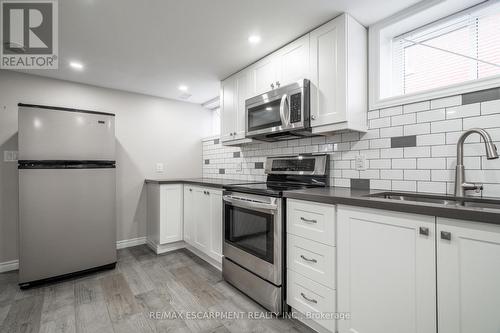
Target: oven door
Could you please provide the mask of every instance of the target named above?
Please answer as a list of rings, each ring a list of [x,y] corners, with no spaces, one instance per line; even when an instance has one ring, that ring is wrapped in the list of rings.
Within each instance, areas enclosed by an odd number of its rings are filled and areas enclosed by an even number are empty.
[[[277,198],[230,192],[226,192],[223,197],[224,207],[224,240],[223,253],[225,257],[264,279],[276,285],[281,285],[282,263],[282,222],[281,199]]]

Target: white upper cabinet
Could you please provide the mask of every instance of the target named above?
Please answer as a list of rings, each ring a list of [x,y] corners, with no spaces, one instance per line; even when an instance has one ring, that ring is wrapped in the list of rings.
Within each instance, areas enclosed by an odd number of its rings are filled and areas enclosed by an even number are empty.
[[[245,101],[249,95],[249,85],[250,73],[248,70],[244,70],[228,78],[221,83],[221,141],[226,144],[238,144],[250,142],[252,141],[245,138],[245,126],[246,122],[245,115]]]
[[[310,40],[309,33],[279,50],[276,55],[275,63],[277,67],[276,73],[277,77],[275,87],[283,86],[305,78],[310,79]]]
[[[249,92],[250,92],[249,97],[252,97],[266,92],[276,88],[276,82],[278,81],[277,70],[277,60],[275,55],[271,55],[259,61],[250,67],[248,70],[250,74],[250,84],[251,84]]]
[[[338,313],[350,313],[350,318],[338,321],[339,333],[365,332],[376,333],[398,332],[413,333],[429,333],[436,332],[436,292],[435,283],[436,269],[435,246],[435,217],[377,210],[359,207],[339,206],[337,220],[337,277]]]
[[[437,268],[438,312],[438,333],[474,332],[489,333],[499,333],[500,325],[500,226],[494,225],[441,218],[437,218]]]
[[[362,131],[367,130],[366,118],[368,106],[367,101],[367,30],[349,15],[344,14],[320,27],[310,33],[310,77],[312,85],[311,102],[311,125],[314,133],[324,133],[347,129]]]
[[[221,87],[221,141],[225,144],[240,144],[250,142],[250,140],[244,141],[245,129],[245,100],[302,79],[309,79],[311,83],[311,126],[314,133],[323,134],[347,129],[359,131],[367,131],[367,30],[347,14],[343,14],[313,31],[299,38],[223,81]]]

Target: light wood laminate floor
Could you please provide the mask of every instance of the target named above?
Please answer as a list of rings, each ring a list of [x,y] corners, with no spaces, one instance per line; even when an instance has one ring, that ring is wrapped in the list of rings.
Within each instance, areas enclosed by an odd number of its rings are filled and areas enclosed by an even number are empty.
[[[144,245],[118,251],[118,263],[116,269],[97,273],[24,291],[19,289],[17,283],[17,271],[0,274],[0,332],[150,332],[313,332],[297,321],[286,319],[251,319],[246,317],[235,319],[220,316],[216,318],[192,319],[178,316],[172,319],[165,318],[165,314],[188,314],[209,313],[216,314],[265,311],[260,306],[222,280],[220,272],[187,250],[181,250],[161,255],[157,255]]]

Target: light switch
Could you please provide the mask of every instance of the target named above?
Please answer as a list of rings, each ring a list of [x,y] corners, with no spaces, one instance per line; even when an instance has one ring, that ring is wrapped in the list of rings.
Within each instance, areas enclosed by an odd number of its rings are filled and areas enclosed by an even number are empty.
[[[361,155],[357,155],[355,159],[355,169],[358,171],[362,171],[366,170],[366,155],[360,154]]]
[[[236,163],[236,172],[242,172],[242,162],[238,162],[240,163]]]
[[[156,172],[159,173],[163,173],[164,171],[164,164],[162,163],[156,163]]]

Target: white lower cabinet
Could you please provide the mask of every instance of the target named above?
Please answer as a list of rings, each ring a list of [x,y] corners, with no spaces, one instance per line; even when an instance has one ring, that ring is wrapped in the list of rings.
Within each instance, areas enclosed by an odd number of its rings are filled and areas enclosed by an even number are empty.
[[[437,274],[438,308],[438,333],[476,332],[485,333],[500,333],[500,226],[491,224],[479,223],[441,218],[437,218]]]
[[[166,245],[181,241],[183,240],[183,184],[156,184],[152,183],[147,185],[147,240],[149,245],[158,253],[163,252],[167,249]]]
[[[286,300],[288,305],[305,317],[299,319],[307,325],[320,332],[335,332],[336,328],[335,314],[336,310],[336,244],[335,233],[336,227],[335,206],[324,204],[291,199],[287,199],[287,293]]]
[[[185,186],[184,195],[184,217],[185,215],[184,239],[187,243],[205,255],[219,263],[222,263],[222,191],[210,188],[194,186]]]
[[[191,246],[213,263],[222,264],[222,258],[223,226],[222,217],[222,190],[205,187],[177,184],[162,185],[153,183],[149,183],[147,187],[148,243],[157,253],[165,252],[178,248],[184,247],[186,243]]]
[[[436,294],[435,217],[348,206],[338,206],[337,225],[337,268],[338,312],[349,314],[349,319],[338,321],[339,332],[344,333],[362,332],[379,333],[429,333],[436,332]]]

